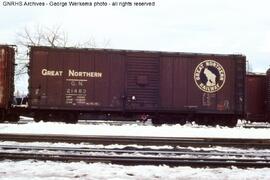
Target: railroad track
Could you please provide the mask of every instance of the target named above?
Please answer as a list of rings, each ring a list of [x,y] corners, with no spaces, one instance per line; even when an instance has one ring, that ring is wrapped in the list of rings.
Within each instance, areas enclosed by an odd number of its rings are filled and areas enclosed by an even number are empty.
[[[225,167],[229,166],[246,167],[270,167],[270,156],[269,151],[254,150],[251,152],[241,152],[237,152],[206,150],[202,151],[198,151],[190,149],[186,146],[199,147],[212,147],[216,146],[237,147],[245,148],[249,147],[262,148],[269,148],[270,140],[240,139],[186,138],[145,137],[109,136],[77,136],[55,135],[43,135],[21,134],[0,134],[0,141],[34,142],[49,142],[84,143],[108,145],[111,144],[119,144],[126,145],[130,144],[143,145],[162,145],[173,146],[172,150],[158,149],[160,150],[132,149],[109,149],[84,148],[50,147],[16,146],[12,145],[1,145],[0,159],[24,160],[27,159],[46,160],[59,161],[69,161],[101,162],[126,165],[157,165],[180,166],[194,166]]]
[[[179,137],[157,137],[123,136],[105,136],[83,135],[61,135],[53,134],[55,135],[39,134],[0,134],[0,141],[6,141],[29,142],[54,142],[79,143],[104,144],[102,145],[119,144],[126,145],[130,144],[145,145],[154,145],[158,146],[165,145],[175,147],[179,146],[186,147],[184,146],[200,147],[204,147],[219,146],[228,147],[251,148],[270,148],[270,139],[245,139],[213,138],[201,138]]]
[[[133,125],[135,124],[141,126],[153,126],[152,123],[146,122],[148,123],[146,123],[139,121],[123,121],[105,120],[79,120],[77,124],[85,124],[98,125],[102,124],[119,126],[126,125]],[[251,128],[258,129],[265,129],[270,128],[270,124],[268,123],[261,122],[259,123],[243,123],[237,124],[236,128],[237,127],[239,127],[247,129]],[[23,124],[32,123],[35,121],[31,119],[19,119],[21,120],[16,123],[9,123],[12,124]],[[201,128],[201,126],[194,126],[194,128]]]
[[[127,147],[123,148],[100,148],[78,147],[70,147],[48,146],[37,146],[17,145],[0,145],[0,152],[1,150],[10,151],[14,150],[27,151],[48,151],[55,152],[59,151],[72,152],[87,153],[91,152],[92,153],[123,154],[132,154],[132,153],[148,155],[163,155],[167,157],[170,156],[181,156],[186,155],[193,156],[191,155],[202,156],[209,156],[207,155],[216,156],[227,156],[234,157],[265,158],[270,159],[270,153],[267,151],[245,150],[228,150],[224,151],[211,149],[211,150],[204,149],[202,150],[194,150],[190,148],[172,149],[164,149],[160,148],[157,150],[155,150],[147,148]]]
[[[253,167],[257,168],[266,167],[270,167],[270,154],[261,153],[263,154],[249,153],[225,152],[214,152],[210,151],[196,152],[187,149],[175,151],[153,150],[140,150],[136,149],[131,150],[107,149],[78,148],[58,147],[44,147],[28,146],[0,145],[0,159],[21,160],[33,159],[38,160],[47,160],[56,161],[73,162],[82,161],[91,163],[96,162],[108,163],[126,165],[157,165],[180,166],[202,167],[206,166],[211,167],[222,167],[235,166],[243,168],[248,167]]]

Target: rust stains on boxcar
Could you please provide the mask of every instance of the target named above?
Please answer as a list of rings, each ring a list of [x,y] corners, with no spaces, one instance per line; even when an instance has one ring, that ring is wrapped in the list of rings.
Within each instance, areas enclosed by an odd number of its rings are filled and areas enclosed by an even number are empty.
[[[0,51],[0,107],[4,106],[3,105],[4,91],[5,71],[6,71],[5,64],[5,50],[1,48]]]
[[[14,89],[14,84],[13,80],[14,72],[14,48],[7,45],[0,45],[0,108],[6,109],[10,104],[12,100]]]

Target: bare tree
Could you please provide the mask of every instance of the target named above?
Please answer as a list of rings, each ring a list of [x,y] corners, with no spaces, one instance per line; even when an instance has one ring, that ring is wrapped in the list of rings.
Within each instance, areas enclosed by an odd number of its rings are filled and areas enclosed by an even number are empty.
[[[98,46],[98,44],[101,44],[103,48],[106,48],[110,46],[111,42],[110,40],[106,39],[102,40],[104,41],[100,43],[98,43],[97,42],[95,38],[91,36],[89,39],[83,42],[81,42],[75,43],[74,47],[79,48],[97,48]]]
[[[60,47],[64,47],[71,46],[79,48],[93,48],[97,47],[97,43],[94,37],[91,37],[87,40],[83,42],[78,43],[74,43],[73,45],[68,44],[68,36],[66,32],[64,31],[60,25],[56,26],[48,27],[37,25],[32,29],[25,27],[23,31],[19,33],[17,33],[17,42],[19,51],[17,54],[16,61],[17,59],[16,75],[26,74],[28,69],[27,67],[29,62],[27,54],[28,54],[28,47],[31,46],[41,46]],[[103,44],[102,48],[103,47],[107,47],[110,45],[110,41],[104,39],[104,41],[100,44]]]
[[[74,47],[79,48],[93,48],[97,47],[97,43],[95,39],[96,38],[90,37],[87,41],[83,42],[79,42],[75,43]]]
[[[17,78],[21,78],[20,77],[19,75],[28,73],[27,72],[28,68],[27,68],[29,61],[27,56],[28,52],[28,47],[31,46],[46,46],[57,47],[55,46],[62,47],[66,47],[68,40],[68,36],[66,32],[62,30],[61,26],[45,27],[38,25],[33,29],[31,29],[27,27],[25,27],[23,31],[19,33],[17,33],[17,38],[16,43],[18,46],[19,51],[17,53],[16,60],[17,64],[16,71]]]
[[[29,61],[29,56],[28,58],[29,50],[29,46],[41,46],[60,47],[64,47],[71,46],[79,48],[93,48],[97,47],[97,43],[94,37],[91,37],[82,43],[75,43],[71,44],[68,41],[68,37],[67,33],[63,30],[61,26],[44,27],[44,26],[37,25],[33,28],[25,27],[22,32],[16,34],[16,43],[18,46],[18,50],[16,54],[16,64],[17,64],[15,72],[16,77],[17,95],[21,93],[18,92],[20,91],[27,92],[27,82],[28,76],[27,76]],[[108,47],[110,44],[110,40],[104,40],[103,47]]]

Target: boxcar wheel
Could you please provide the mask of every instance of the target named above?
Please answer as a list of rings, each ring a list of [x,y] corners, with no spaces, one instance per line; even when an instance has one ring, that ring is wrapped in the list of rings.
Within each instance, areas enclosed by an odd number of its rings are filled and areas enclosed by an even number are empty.
[[[237,124],[237,118],[229,117],[222,117],[224,118],[219,118],[218,123],[220,126],[235,127]]]
[[[78,115],[73,113],[66,113],[64,117],[64,121],[67,123],[76,124],[78,121]]]
[[[153,117],[152,120],[152,124],[156,126],[159,126],[163,124],[161,118],[159,117]]]
[[[229,118],[229,120],[227,120],[226,125],[226,126],[231,127],[235,127],[237,124],[237,118]]]
[[[42,120],[42,116],[38,115],[34,115],[34,121],[36,122],[40,122]]]
[[[19,115],[15,114],[8,114],[7,116],[7,120],[10,122],[18,122],[19,120]]]

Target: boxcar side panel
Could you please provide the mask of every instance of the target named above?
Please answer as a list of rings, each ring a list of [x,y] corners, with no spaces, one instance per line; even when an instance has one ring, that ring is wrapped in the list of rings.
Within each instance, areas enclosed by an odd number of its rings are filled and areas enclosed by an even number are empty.
[[[132,56],[132,53],[127,56],[126,63],[126,92],[127,96],[126,107],[127,110],[143,110],[148,111],[148,110],[152,111],[156,110],[159,106],[159,66],[160,68],[159,61],[159,57],[143,56],[144,55],[138,56]]]
[[[160,104],[162,109],[169,109],[173,108],[173,103],[174,99],[172,93],[173,95],[173,77],[174,59],[170,57],[161,57],[160,64]]]
[[[158,112],[163,112],[168,113],[172,112],[176,114],[193,112],[215,114],[243,114],[244,110],[243,100],[244,96],[243,78],[245,74],[245,56],[178,53],[147,52],[135,51],[113,50],[81,49],[33,47],[31,51],[30,74],[30,107],[34,108],[49,109],[60,109],[84,111],[109,111]]]
[[[0,108],[7,109],[11,104],[13,99],[14,87],[14,77],[13,79],[14,73],[14,69],[15,53],[14,48],[9,46],[0,46]]]
[[[104,108],[109,106],[109,98],[110,83],[111,67],[110,69],[111,64],[110,60],[109,60],[107,55],[103,53],[96,53],[95,56],[95,72],[102,72],[102,79],[94,79],[95,83],[95,104],[96,102],[98,106],[104,107]]]
[[[54,51],[49,53],[47,58],[46,61],[46,66],[45,68],[49,71],[55,71],[55,73],[51,75],[45,75],[46,77],[46,87],[45,91],[47,95],[46,101],[47,105],[51,108],[56,108],[62,105],[63,101],[63,92],[64,94],[63,85],[63,65],[69,66],[73,61],[68,58],[62,58],[66,56],[58,53]],[[73,56],[72,59],[76,58],[76,55],[70,55]],[[44,76],[44,75],[45,74],[41,75]]]
[[[125,56],[120,54],[121,53],[108,53],[107,57],[110,62],[109,70],[110,86],[109,84],[108,95],[108,106],[113,108],[117,108],[118,110],[122,110],[124,105],[125,87],[125,75],[124,77],[125,71]]]
[[[29,104],[33,106],[37,106],[41,104],[45,106],[47,103],[47,76],[41,74],[47,73],[46,72],[48,71],[47,66],[47,60],[48,52],[39,50],[32,52],[31,57],[32,55],[31,59],[35,59],[30,61],[30,73],[29,78],[30,76],[29,87],[30,96],[29,99]]]
[[[246,82],[246,110],[247,120],[254,121],[263,121],[265,120],[266,102],[266,76],[264,75],[247,75]]]
[[[74,91],[79,93],[77,102],[78,101],[79,102],[77,106],[89,106],[89,109],[93,108],[95,100],[95,79],[93,78],[80,78],[76,79],[76,78],[74,79],[78,81],[70,81],[68,86],[67,84],[66,87],[66,92],[67,92],[73,95]],[[85,52],[85,51],[80,53],[78,67],[74,69],[76,65],[72,65],[73,70],[85,72],[95,72],[95,53],[93,52]],[[70,97],[66,97],[66,101],[69,101],[68,98],[72,97],[71,95]],[[66,79],[72,79],[74,78],[70,78],[66,77]],[[69,103],[64,103],[68,106]],[[74,60],[73,61],[73,63],[77,63]],[[86,104],[83,103],[85,102]]]
[[[161,108],[165,110],[181,110],[188,105],[188,97],[186,96],[188,92],[187,86],[188,80],[187,81],[187,76],[188,66],[187,68],[188,59],[187,59],[176,57],[175,57],[166,56],[161,58],[160,76],[161,78],[160,80],[161,88],[160,92],[161,96]]]
[[[68,109],[85,111],[83,110],[122,110],[123,104],[121,101],[124,89],[124,62],[122,56],[115,54],[111,54],[109,55],[104,51],[69,49],[57,49],[32,47],[31,53],[30,74],[30,82],[31,86],[30,91],[30,105],[32,108],[49,109],[58,109],[63,110]]]
[[[187,90],[187,104],[185,108],[195,110],[204,110],[202,106],[202,96],[203,92],[197,87],[194,81],[194,73],[196,68],[204,59],[201,57],[196,56],[192,56],[192,57],[187,58],[188,60],[186,64],[187,69],[186,73],[188,74],[186,76],[187,82],[186,86]],[[213,101],[210,103],[212,104],[208,104],[209,107],[215,102]]]
[[[0,48],[0,108],[4,108],[6,107],[5,96],[6,96],[5,89],[6,81],[5,83],[6,79],[6,57],[5,59],[6,55],[5,56],[6,52],[4,48]]]
[[[188,106],[188,96],[183,96],[185,93],[186,95],[189,93],[188,90],[188,79],[187,77],[188,73],[187,73],[189,69],[188,68],[189,59],[180,57],[181,58],[174,58],[173,63],[174,64],[173,69],[173,82],[174,86],[173,95],[173,107],[179,108]]]
[[[184,54],[183,55],[167,56],[161,58],[161,108],[165,110],[170,110],[177,112],[194,110],[199,113],[227,113],[232,114],[236,112],[235,99],[239,98],[236,94],[236,75],[243,76],[244,71],[240,74],[236,74],[237,65],[235,56],[202,55],[192,54],[188,55]],[[240,91],[244,91],[243,87]],[[211,80],[212,76],[214,79]],[[243,106],[242,111],[243,113]]]

